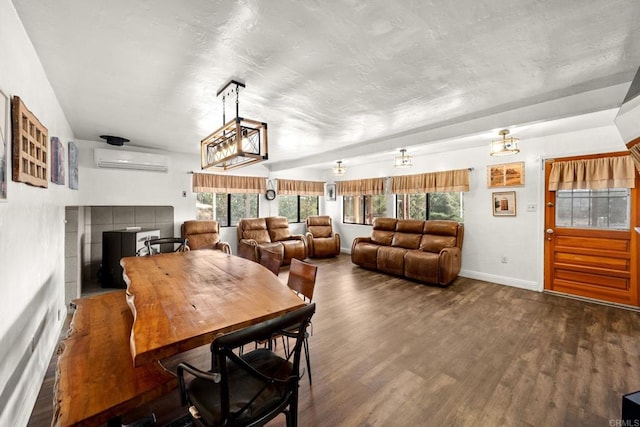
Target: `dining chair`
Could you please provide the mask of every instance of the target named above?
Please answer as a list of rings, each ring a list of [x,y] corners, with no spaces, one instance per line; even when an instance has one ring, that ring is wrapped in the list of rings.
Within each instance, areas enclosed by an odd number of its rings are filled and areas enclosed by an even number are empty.
[[[298,391],[300,378],[299,367],[305,331],[315,311],[315,304],[308,304],[303,307],[276,318],[218,337],[211,343],[212,363],[211,370],[205,372],[187,363],[180,363],[177,368],[182,406],[189,405],[189,412],[195,423],[201,426],[250,426],[263,425],[281,413],[285,414],[287,427],[297,426]],[[292,351],[284,357],[267,348],[260,348],[241,355],[234,351],[246,344],[256,341],[269,341],[274,335],[285,335],[296,341]],[[187,383],[184,377],[188,374],[194,378]]]
[[[161,252],[160,248],[156,248],[153,246],[166,245],[173,245],[172,247],[174,252],[183,252],[191,250],[188,245],[188,239],[186,238],[166,237],[168,238],[164,238],[150,239],[145,241],[146,252],[144,255],[151,255],[157,254]],[[139,252],[139,256],[144,254],[140,253]],[[176,247],[175,245],[179,245]]]
[[[317,274],[317,266],[294,258],[291,261],[287,282],[287,286],[306,302],[311,304],[313,297]],[[310,386],[312,383],[308,340],[310,333],[305,330],[303,344]],[[287,353],[289,353],[289,349],[288,340],[283,335],[283,344]],[[312,325],[309,321],[308,329],[312,332]]]
[[[261,251],[260,256],[260,264],[266,267],[271,271],[277,276],[279,275],[280,268],[282,264],[283,256],[282,252],[268,247],[264,247]]]

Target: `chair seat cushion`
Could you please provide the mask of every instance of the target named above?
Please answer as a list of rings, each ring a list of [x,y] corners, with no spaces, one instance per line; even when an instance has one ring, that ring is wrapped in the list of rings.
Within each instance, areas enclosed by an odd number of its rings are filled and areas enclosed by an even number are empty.
[[[255,378],[229,360],[227,360],[229,373],[229,388],[230,410],[232,414],[240,412],[235,418],[237,424],[243,424],[248,420],[257,418],[269,412],[278,406],[287,391],[288,385],[270,384],[265,389],[265,383]],[[220,384],[196,378],[188,384],[188,393],[192,404],[197,407],[206,424],[215,425],[220,424]],[[242,358],[260,372],[286,381],[293,373],[291,363],[267,349],[261,348],[243,355]],[[248,404],[247,410],[241,410]]]

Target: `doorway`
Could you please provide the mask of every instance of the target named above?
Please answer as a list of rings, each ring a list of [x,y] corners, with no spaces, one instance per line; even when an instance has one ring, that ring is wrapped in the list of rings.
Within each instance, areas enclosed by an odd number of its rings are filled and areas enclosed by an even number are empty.
[[[549,190],[551,172],[554,162],[580,162],[604,158],[628,156],[628,152],[547,160],[545,164],[545,266],[544,289],[550,291],[632,306],[640,306],[638,287],[638,235],[634,229],[640,225],[638,207],[638,173],[633,169],[631,181],[636,185],[632,188],[619,187],[590,189],[586,188]]]

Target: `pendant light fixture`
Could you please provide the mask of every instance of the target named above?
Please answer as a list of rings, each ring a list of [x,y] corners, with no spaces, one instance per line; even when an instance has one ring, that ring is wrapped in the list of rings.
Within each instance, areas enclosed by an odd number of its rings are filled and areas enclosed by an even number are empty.
[[[336,164],[333,169],[333,173],[340,176],[345,174],[346,172],[346,166],[345,168],[342,164],[342,161],[337,161]]]
[[[498,133],[502,136],[502,139],[492,141],[490,145],[490,156],[500,156],[516,154],[520,151],[518,148],[518,143],[519,139],[514,137],[506,137],[511,132],[505,128]]]
[[[395,164],[394,164],[396,168],[409,168],[413,166],[412,163],[412,156],[406,154],[407,149],[402,148],[404,149],[400,149],[400,156],[396,156],[395,159]]]
[[[217,98],[222,94],[223,110],[223,126],[205,138],[201,142],[201,168],[206,169],[215,167],[225,170],[232,169],[263,161],[268,159],[267,144],[267,123],[248,119],[239,116],[239,94],[240,88],[244,88],[246,84],[231,80],[217,92]],[[235,95],[236,110],[235,119],[225,123],[225,102],[227,97]]]

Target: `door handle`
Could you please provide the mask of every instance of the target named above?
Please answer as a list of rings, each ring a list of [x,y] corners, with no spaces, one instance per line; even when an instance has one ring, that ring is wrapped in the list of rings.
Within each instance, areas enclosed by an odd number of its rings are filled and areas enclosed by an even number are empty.
[[[547,234],[553,234],[554,232],[554,230],[550,228],[549,227],[546,231]]]

